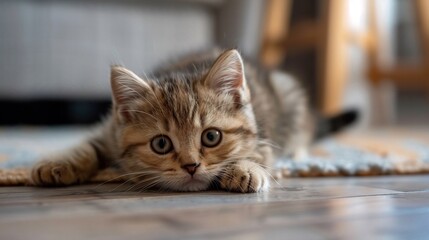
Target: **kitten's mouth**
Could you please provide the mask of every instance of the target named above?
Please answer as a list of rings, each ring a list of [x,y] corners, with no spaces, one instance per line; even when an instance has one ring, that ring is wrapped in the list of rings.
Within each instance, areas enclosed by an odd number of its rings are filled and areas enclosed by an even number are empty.
[[[186,179],[184,183],[187,184],[199,183],[203,183],[207,182],[197,177],[193,176],[189,177],[187,180]]]
[[[201,183],[205,183],[206,182],[200,179],[193,178],[189,178],[189,179],[185,181],[185,184]]]
[[[181,185],[182,185],[181,190],[186,191],[196,191],[207,190],[210,184],[209,183],[207,180],[204,180],[194,176],[193,177],[189,177],[189,178],[183,181]]]

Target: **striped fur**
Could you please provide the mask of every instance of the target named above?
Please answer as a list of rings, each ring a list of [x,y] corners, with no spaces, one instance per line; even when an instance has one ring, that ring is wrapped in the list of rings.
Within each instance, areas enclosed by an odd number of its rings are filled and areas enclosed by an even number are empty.
[[[46,158],[34,167],[32,173],[33,182],[38,185],[66,185],[85,182],[100,169],[114,165],[133,184],[133,189],[142,190],[153,187],[179,191],[195,191],[204,190],[217,186],[229,191],[246,192],[255,192],[268,190],[270,183],[269,171],[274,156],[285,154],[294,154],[305,147],[310,138],[309,123],[305,95],[299,86],[290,78],[283,74],[262,72],[243,62],[239,53],[235,49],[222,52],[216,52],[195,58],[187,58],[150,76],[140,77],[122,66],[113,66],[111,72],[111,80],[113,100],[112,113],[96,130],[92,137],[68,152]],[[156,154],[150,144],[154,138],[161,135],[170,137],[174,149],[166,154]],[[205,147],[202,143],[202,132],[210,127],[221,131],[222,139],[219,145],[214,147]],[[186,166],[196,166],[194,174],[186,170]]]

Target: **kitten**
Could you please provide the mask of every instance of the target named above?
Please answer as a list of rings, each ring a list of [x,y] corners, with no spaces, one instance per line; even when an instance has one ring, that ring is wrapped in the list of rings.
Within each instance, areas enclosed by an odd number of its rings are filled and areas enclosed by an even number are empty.
[[[242,192],[258,192],[268,190],[270,185],[270,171],[274,157],[284,154],[296,154],[304,149],[311,136],[305,93],[289,76],[278,73],[264,73],[243,62],[242,57],[235,49],[191,58],[187,58],[152,76],[142,78],[122,66],[112,66],[111,71],[111,81],[113,105],[110,116],[99,126],[91,137],[75,148],[43,160],[33,167],[31,177],[34,184],[42,186],[68,185],[85,182],[99,170],[111,166],[117,167],[124,177],[133,182],[143,189],[153,187],[176,191],[196,191],[205,190],[215,185],[227,191]]]

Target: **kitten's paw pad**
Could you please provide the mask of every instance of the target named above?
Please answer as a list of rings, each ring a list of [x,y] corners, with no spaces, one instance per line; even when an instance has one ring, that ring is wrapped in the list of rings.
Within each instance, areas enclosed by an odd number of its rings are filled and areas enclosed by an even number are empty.
[[[31,179],[34,184],[40,186],[50,186],[69,185],[75,183],[79,181],[79,177],[76,173],[73,167],[70,163],[66,162],[42,161],[33,167],[31,174]]]
[[[229,191],[246,193],[250,193],[267,191],[269,188],[269,179],[265,170],[258,165],[253,163],[251,166],[234,166],[230,167],[224,177],[222,177],[220,183],[222,188]]]

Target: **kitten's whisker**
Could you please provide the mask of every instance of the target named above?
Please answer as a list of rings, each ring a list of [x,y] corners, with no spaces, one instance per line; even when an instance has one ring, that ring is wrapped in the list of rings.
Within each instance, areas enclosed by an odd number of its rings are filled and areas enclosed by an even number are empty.
[[[141,174],[137,176],[130,178],[121,184],[116,187],[112,190],[109,192],[111,192],[122,186],[135,179],[138,178],[142,177],[146,175],[153,175],[150,173],[145,173]]]
[[[161,186],[158,190],[162,192],[164,191],[162,187],[162,185],[167,183],[170,181],[166,180],[168,181],[160,181],[160,178],[156,179],[155,178],[152,182],[137,189],[135,190],[139,192],[146,191],[148,189],[149,189],[158,185]],[[164,183],[160,185],[159,183]]]
[[[258,145],[262,144],[263,145],[267,145],[277,149],[282,149],[282,147],[281,146],[277,144],[272,141],[265,139],[258,139],[256,140]]]
[[[263,169],[269,176],[279,187],[283,187],[274,177],[270,172],[265,169]]]
[[[130,191],[137,186],[143,184],[150,182],[151,182],[160,178],[160,176],[153,176],[153,177],[146,179],[144,179],[138,182],[129,188],[124,192],[126,192]]]
[[[148,171],[138,171],[140,172],[135,172],[123,174],[108,180],[101,183],[95,186],[94,189],[98,189],[97,188],[102,186],[103,185],[115,180],[122,178],[126,176],[145,173]]]
[[[276,169],[275,167],[270,167],[272,166],[265,165],[261,163],[256,163],[265,169],[273,170],[277,170]]]
[[[137,186],[141,185],[142,184],[138,184],[133,187],[137,187],[134,191],[133,189],[132,191],[137,192],[143,192],[149,189],[154,186],[159,182],[156,181],[152,181],[154,182],[146,183],[142,186],[138,187]]]

